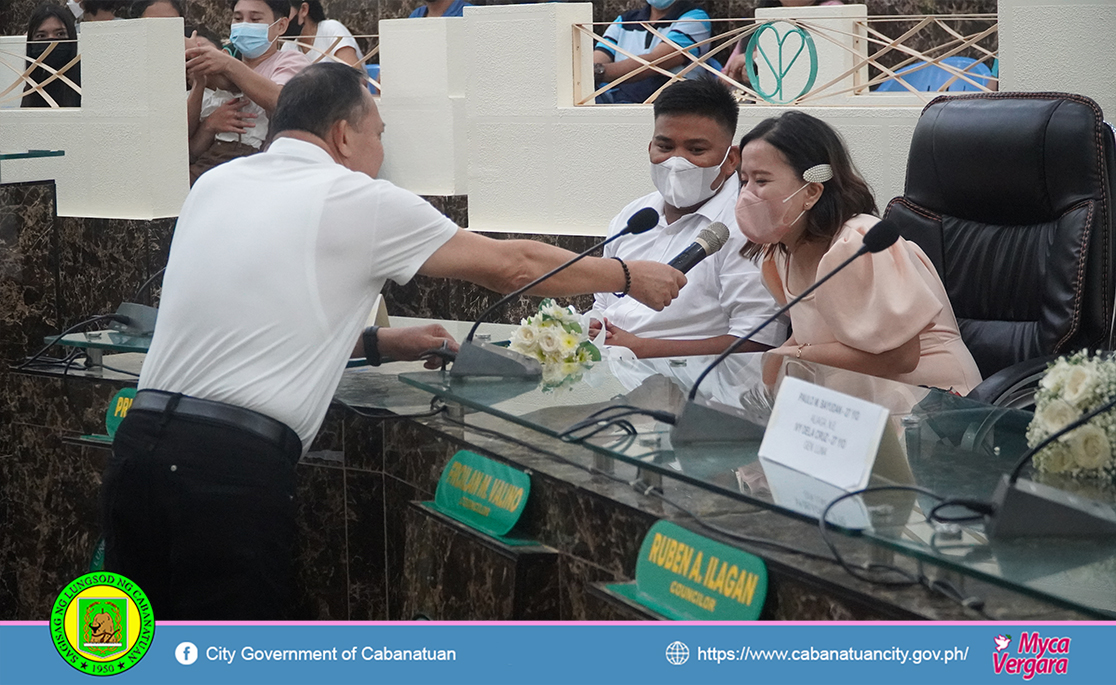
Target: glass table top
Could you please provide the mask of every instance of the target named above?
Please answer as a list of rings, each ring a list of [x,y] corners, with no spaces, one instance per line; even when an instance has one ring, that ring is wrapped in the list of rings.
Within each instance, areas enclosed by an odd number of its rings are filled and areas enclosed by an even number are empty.
[[[845,492],[813,477],[758,457],[761,436],[783,378],[789,375],[887,407],[892,448],[877,459],[870,485],[916,485],[942,496],[989,500],[1002,475],[1008,472],[1027,449],[1025,434],[1031,413],[998,408],[947,393],[772,355],[741,354],[732,356],[705,379],[699,388],[698,403],[725,413],[724,422],[746,421],[754,426],[753,437],[732,442],[675,443],[669,423],[644,415],[625,416],[635,431],[634,436],[612,425],[580,442],[588,448],[650,471],[798,518],[815,521],[826,505]],[[1116,618],[1116,540],[1075,540],[1064,538],[989,540],[981,523],[947,526],[929,524],[924,516],[938,500],[912,492],[891,491],[851,497],[834,506],[826,519],[848,534],[862,535],[883,546],[1101,617]],[[540,381],[492,378],[453,378],[443,371],[403,373],[399,378],[407,384],[554,437],[603,408],[622,405],[679,414],[691,385],[713,357],[691,357],[683,359],[605,361],[566,377],[545,377]],[[1116,488],[1110,483],[1088,482],[1028,471],[1023,476],[1116,507]],[[579,437],[603,426],[596,424],[574,435]]]

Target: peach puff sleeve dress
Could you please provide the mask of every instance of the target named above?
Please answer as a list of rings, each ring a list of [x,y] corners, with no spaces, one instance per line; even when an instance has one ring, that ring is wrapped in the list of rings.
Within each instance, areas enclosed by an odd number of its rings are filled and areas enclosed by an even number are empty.
[[[913,385],[937,387],[965,395],[982,380],[979,370],[963,341],[944,287],[931,261],[917,245],[901,238],[890,247],[878,253],[863,255],[790,310],[794,340],[799,344],[817,345],[836,341],[853,348],[875,354],[897,348],[918,334],[920,340],[920,360],[914,371],[893,377],[898,381]],[[853,217],[841,227],[818,266],[817,277],[823,276],[859,250],[865,233],[880,219],[864,214]],[[780,305],[795,297],[785,286],[789,255],[775,252],[760,265],[765,284]]]

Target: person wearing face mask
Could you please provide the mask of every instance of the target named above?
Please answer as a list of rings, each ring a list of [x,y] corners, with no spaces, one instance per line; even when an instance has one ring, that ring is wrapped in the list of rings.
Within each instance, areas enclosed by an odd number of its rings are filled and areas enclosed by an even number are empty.
[[[65,69],[78,55],[75,23],[68,9],[52,4],[42,4],[33,12],[28,25],[26,55],[30,63],[41,59],[41,64],[48,66],[55,71],[60,71],[77,86],[81,85],[80,70],[80,61]],[[49,96],[57,107],[81,107],[81,94],[59,78],[48,83],[39,90],[27,85],[20,106],[24,108],[43,108],[52,106],[44,96]],[[37,84],[46,82],[54,72],[38,66],[30,75],[31,81]]]
[[[237,0],[233,7],[233,22],[230,35],[231,44],[243,58],[239,60],[207,41],[198,41],[186,49],[186,65],[187,77],[193,87],[205,87],[206,78],[212,75],[223,75],[246,97],[261,108],[269,116],[273,113],[282,86],[311,62],[299,51],[279,51],[278,39],[287,30],[289,3],[285,0]],[[262,122],[258,118],[255,122],[256,132],[262,137],[267,137]]]
[[[863,255],[790,310],[793,335],[775,353],[916,385],[933,386],[965,395],[982,380],[978,368],[962,340],[947,293],[931,261],[917,245],[902,238],[882,252]],[[737,224],[748,241],[742,255],[760,261],[765,284],[780,304],[784,304],[861,249],[864,234],[879,221],[872,192],[856,171],[842,140],[829,125],[809,115],[793,110],[763,121],[741,139],[740,179],[742,188],[736,208]]]
[[[363,59],[363,55],[351,32],[339,20],[327,19],[320,0],[290,0],[290,8],[289,23],[285,35],[298,40],[283,42],[282,50],[300,50],[313,62],[319,61],[328,55],[336,60],[355,66]]]
[[[594,308],[604,313],[607,344],[628,347],[638,358],[717,354],[778,309],[764,288],[756,265],[740,256],[744,241],[735,226],[733,209],[740,186],[735,172],[739,156],[733,144],[739,107],[726,88],[716,81],[695,80],[676,83],[664,90],[654,105],[654,129],[649,149],[651,179],[658,190],[629,204],[609,224],[610,237],[624,228],[631,215],[648,206],[660,212],[660,226],[641,234],[625,236],[605,247],[604,257],[624,260],[643,259],[667,263],[694,242],[702,230],[714,222],[722,222],[729,228],[729,239],[724,247],[688,271],[688,284],[672,304],[658,312],[622,296],[597,294]],[[783,342],[786,327],[778,324],[767,327],[741,351],[758,351]]]
[[[352,352],[379,366],[382,357],[414,361],[441,347],[457,348],[441,325],[362,329],[385,282],[407,283],[416,275],[464,280],[507,293],[573,258],[571,252],[533,240],[497,240],[460,228],[419,197],[377,177],[384,158],[382,119],[359,71],[340,63],[322,62],[309,67],[285,85],[273,116],[274,140],[265,152],[228,162],[201,177],[186,199],[176,225],[161,293],[159,316],[134,400],[115,437],[101,492],[106,571],[119,572],[143,588],[160,620],[272,620],[285,618],[293,577],[296,464],[314,440]],[[626,270],[613,260],[589,257],[552,277],[531,293],[542,296],[563,296],[621,288],[653,307],[664,307],[686,286],[686,277],[665,264],[632,261]]]
[[[595,81],[598,85],[611,82],[641,68],[643,62],[626,56],[620,49],[651,62],[671,54],[676,48],[662,40],[643,25],[635,22],[646,22],[679,46],[685,48],[711,38],[711,25],[708,14],[701,8],[685,0],[649,0],[642,6],[619,15],[605,31],[604,39],[595,45],[594,56]],[[596,98],[598,103],[643,103],[669,79],[655,70],[646,70],[632,76]],[[657,64],[660,68],[677,73],[691,62],[684,55],[678,54]],[[709,44],[689,51],[697,58],[709,52]],[[692,70],[688,74],[696,79],[703,71]]]

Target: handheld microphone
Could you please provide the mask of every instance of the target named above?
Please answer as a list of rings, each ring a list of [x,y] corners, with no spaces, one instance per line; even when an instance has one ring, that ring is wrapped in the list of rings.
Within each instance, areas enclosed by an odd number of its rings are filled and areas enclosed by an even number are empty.
[[[734,431],[723,419],[728,415],[696,404],[695,400],[700,383],[724,360],[788,310],[864,254],[880,252],[894,244],[899,237],[899,229],[889,220],[881,220],[864,235],[862,247],[852,255],[745,335],[734,342],[701,372],[691,388],[685,405],[672,434],[672,441],[682,443],[691,442],[754,439],[755,427]],[[693,420],[685,420],[688,413]],[[730,433],[729,437],[724,436],[725,431]]]
[[[624,229],[613,236],[599,242],[563,264],[502,298],[483,312],[472,327],[458,351],[457,358],[450,372],[452,376],[482,376],[531,377],[541,375],[541,368],[537,361],[505,348],[485,343],[478,345],[472,342],[478,328],[490,314],[527,291],[579,261],[594,251],[625,235],[643,233],[658,225],[659,214],[655,209],[647,207],[638,211],[630,217]]]
[[[720,250],[727,242],[729,238],[729,229],[723,222],[713,222],[701,231],[695,241],[681,253],[667,264],[685,274],[704,259]]]

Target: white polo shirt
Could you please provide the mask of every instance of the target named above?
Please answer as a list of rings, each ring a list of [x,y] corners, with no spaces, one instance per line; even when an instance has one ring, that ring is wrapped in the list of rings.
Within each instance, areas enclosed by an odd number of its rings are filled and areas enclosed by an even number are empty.
[[[716,220],[723,223],[729,228],[729,240],[718,252],[705,259],[687,274],[688,284],[682,288],[678,298],[661,311],[657,312],[629,297],[619,298],[611,294],[596,294],[596,307],[611,322],[636,336],[660,339],[698,340],[727,334],[739,337],[747,333],[779,308],[764,285],[757,265],[739,254],[746,241],[737,226],[734,209],[739,191],[739,179],[733,173],[719,191],[695,212],[680,218],[672,224],[666,224],[663,196],[656,191],[629,204],[610,224],[608,236],[615,235],[626,226],[628,219],[638,210],[649,206],[661,213],[658,227],[641,234],[625,236],[605,247],[604,256],[633,260],[668,262],[692,244],[702,230]],[[776,320],[753,339],[757,342],[775,346],[786,340],[786,324]]]
[[[406,284],[433,253],[456,233],[456,225],[415,194],[337,164],[322,147],[289,138],[278,138],[266,152],[218,165],[199,179],[185,201],[173,236],[156,329],[137,387],[169,391],[244,407],[277,419],[295,430],[306,450],[316,433],[375,299],[387,279]]]

